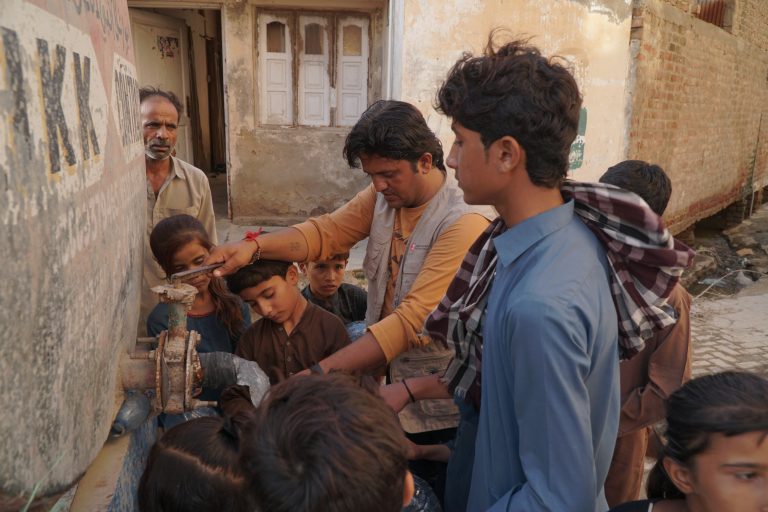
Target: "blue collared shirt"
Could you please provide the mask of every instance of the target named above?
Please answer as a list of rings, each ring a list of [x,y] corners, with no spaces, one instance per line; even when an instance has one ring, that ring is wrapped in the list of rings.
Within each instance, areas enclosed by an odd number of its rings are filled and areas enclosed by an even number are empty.
[[[489,298],[485,324],[482,364],[482,398],[472,479],[467,510],[587,512],[607,510],[603,489],[616,439],[619,416],[617,321],[608,281],[609,272],[604,249],[587,227],[575,215],[572,201],[517,224],[494,240],[499,259]]]

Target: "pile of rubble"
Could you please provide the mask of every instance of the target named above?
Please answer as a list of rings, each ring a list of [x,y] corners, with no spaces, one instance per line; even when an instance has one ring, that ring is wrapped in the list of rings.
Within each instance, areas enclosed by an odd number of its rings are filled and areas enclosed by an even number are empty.
[[[768,277],[768,203],[758,208],[751,217],[743,221],[738,225],[720,232],[697,232],[694,245],[697,255],[692,266],[683,276],[682,283],[695,295],[706,289],[713,289],[724,295],[729,295],[761,278]]]

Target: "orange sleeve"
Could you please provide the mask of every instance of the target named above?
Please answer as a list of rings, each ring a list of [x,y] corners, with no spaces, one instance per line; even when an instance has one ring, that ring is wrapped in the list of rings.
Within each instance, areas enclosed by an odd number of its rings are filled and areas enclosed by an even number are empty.
[[[307,261],[313,261],[327,259],[336,254],[348,252],[355,244],[369,236],[376,199],[376,192],[371,184],[346,203],[332,213],[312,218],[293,227],[301,232],[306,241],[308,249]]]
[[[427,256],[422,268],[407,295],[393,312],[368,328],[380,345],[388,361],[411,348],[429,343],[429,338],[420,335],[426,317],[437,305],[442,298],[471,245],[490,223],[486,218],[478,214],[470,213],[462,216],[439,236]]]

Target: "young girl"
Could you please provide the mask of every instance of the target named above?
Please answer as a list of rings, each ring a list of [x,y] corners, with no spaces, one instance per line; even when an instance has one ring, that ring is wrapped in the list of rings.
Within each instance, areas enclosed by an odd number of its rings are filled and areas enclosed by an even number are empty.
[[[187,328],[198,332],[202,336],[196,351],[203,353],[219,351],[233,353],[241,334],[250,324],[250,312],[247,306],[235,295],[229,292],[223,279],[203,274],[188,283],[195,287],[198,291],[187,317]],[[173,274],[202,266],[212,246],[207,234],[201,222],[189,215],[182,214],[165,218],[156,225],[150,236],[150,246],[155,258],[168,276]],[[168,317],[168,304],[159,303],[151,312],[147,321],[147,330],[150,336],[155,336],[167,329]],[[217,390],[204,390],[199,400],[217,400],[219,394]]]
[[[768,510],[768,379],[755,374],[740,372],[725,372],[691,380],[671,396],[667,405],[666,447],[648,478],[647,487],[648,500],[627,503],[614,508],[611,512],[701,512],[718,511],[763,512]]]
[[[254,509],[249,502],[244,476],[238,462],[239,435],[237,429],[225,419],[218,417],[202,417],[179,425],[167,431],[153,447],[139,485],[139,507],[142,512],[159,512],[163,511],[190,512],[246,512]]]

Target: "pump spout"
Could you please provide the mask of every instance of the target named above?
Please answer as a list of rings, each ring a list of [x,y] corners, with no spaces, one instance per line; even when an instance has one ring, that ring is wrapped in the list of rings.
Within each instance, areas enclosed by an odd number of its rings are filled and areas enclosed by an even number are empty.
[[[110,432],[110,437],[118,437],[137,428],[149,417],[151,410],[151,406],[149,398],[139,391],[131,390],[127,392],[126,397],[112,425]]]

